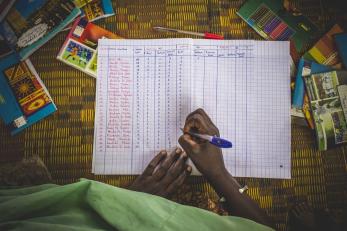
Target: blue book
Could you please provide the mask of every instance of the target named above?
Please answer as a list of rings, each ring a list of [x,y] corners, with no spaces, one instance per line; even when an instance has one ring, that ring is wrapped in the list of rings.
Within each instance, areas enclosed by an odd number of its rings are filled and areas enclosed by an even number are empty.
[[[23,60],[48,41],[75,19],[80,13],[80,9],[74,6],[70,1],[58,0],[22,0],[16,2],[10,9],[8,13],[0,24],[0,33],[6,42],[8,47],[15,53],[17,54],[20,60]]]
[[[335,40],[336,46],[339,52],[339,55],[345,68],[347,68],[347,33],[343,33],[335,35]]]
[[[295,108],[302,109],[302,108],[304,101],[305,87],[304,83],[303,76],[307,76],[313,74],[315,74],[332,70],[330,67],[316,63],[316,62],[306,60],[303,58],[301,58],[298,65],[297,74],[296,76],[295,87],[292,100],[292,106]]]
[[[16,134],[26,128],[56,111],[57,109],[52,99],[32,64],[29,59],[22,61],[19,60],[18,56],[14,53],[11,54],[0,60],[0,116],[4,122],[9,128],[12,135]]]

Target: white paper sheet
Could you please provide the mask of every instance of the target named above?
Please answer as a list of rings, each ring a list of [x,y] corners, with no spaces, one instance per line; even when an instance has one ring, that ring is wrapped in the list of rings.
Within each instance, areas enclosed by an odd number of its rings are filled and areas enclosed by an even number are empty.
[[[225,164],[232,175],[242,177],[290,178],[290,168],[291,146],[289,69],[290,59],[288,42],[240,40],[212,40],[178,39],[136,40],[110,40],[104,39],[99,41],[98,50],[98,66],[93,163],[93,174],[140,174],[157,152],[163,149],[171,149],[178,145],[177,141],[187,115],[199,107],[203,108],[210,116],[219,129],[221,136],[233,141],[233,149],[223,149]]]

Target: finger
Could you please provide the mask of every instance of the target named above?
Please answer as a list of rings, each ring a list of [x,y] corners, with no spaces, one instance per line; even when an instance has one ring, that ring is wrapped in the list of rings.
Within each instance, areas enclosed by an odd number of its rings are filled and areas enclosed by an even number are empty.
[[[183,150],[181,154],[179,157],[176,161],[171,167],[169,170],[169,172],[171,168],[174,173],[173,175],[176,176],[180,174],[183,170],[185,166],[185,163],[188,157],[186,153]]]
[[[197,130],[197,132],[205,134],[214,135],[218,135],[219,133],[218,129],[211,123],[204,118],[201,114],[195,114],[187,120],[185,125],[184,130],[186,132]]]
[[[186,118],[186,120],[187,120],[195,114],[199,112],[197,111],[201,109],[202,110],[204,109],[199,108],[189,114]]]
[[[165,185],[165,187],[170,184],[184,171],[185,171],[186,164],[185,163],[187,158],[187,154],[186,153],[182,153],[178,159],[173,163],[162,180],[163,185]]]
[[[188,155],[192,154],[190,153],[194,153],[198,151],[199,151],[199,144],[193,140],[192,139],[190,135],[186,134],[185,134],[181,136],[178,141],[179,143]]]
[[[187,166],[187,168],[180,174],[178,178],[174,181],[167,187],[166,192],[167,195],[171,195],[183,184],[185,180],[190,174],[192,170],[191,166]]]
[[[200,108],[198,109],[193,112],[189,114],[186,120],[187,121],[194,117],[194,116],[199,115],[201,116],[202,120],[203,121],[207,124],[210,129],[212,129],[217,132],[214,134],[219,135],[219,131],[217,127],[214,124],[211,119],[208,115],[203,109]]]
[[[215,128],[215,126],[211,119],[208,115],[203,109],[200,108],[196,110],[198,115],[199,113],[204,119],[205,120],[210,124],[214,126]]]
[[[189,114],[186,119],[188,119],[192,117],[197,114],[199,114],[203,116],[207,115],[206,116],[209,120],[209,117],[205,111],[201,108],[199,108]]]
[[[196,114],[186,120],[184,128],[185,133],[186,132],[188,132],[192,130],[197,130],[201,132],[206,132],[208,128],[208,126],[203,123],[203,119],[200,115]]]
[[[152,174],[154,170],[158,165],[163,158],[167,156],[167,152],[164,150],[160,152],[153,158],[144,171],[142,175],[144,175],[148,176],[152,175]]]
[[[153,173],[152,175],[153,175],[154,180],[159,180],[165,175],[167,171],[178,157],[179,154],[181,154],[182,150],[178,148],[176,148],[164,159]]]
[[[211,119],[204,110],[200,109],[201,110],[198,110],[199,115],[203,118],[206,124],[208,125],[209,129],[211,129],[213,131],[213,135],[219,136],[219,130],[216,126],[212,121]]]

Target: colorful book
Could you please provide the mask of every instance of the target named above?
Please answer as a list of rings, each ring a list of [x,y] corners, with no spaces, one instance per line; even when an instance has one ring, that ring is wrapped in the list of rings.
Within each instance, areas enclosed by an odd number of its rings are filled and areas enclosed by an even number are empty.
[[[293,107],[301,109],[303,105],[304,101],[305,89],[304,83],[303,76],[307,76],[313,74],[324,72],[332,70],[333,69],[329,67],[324,65],[318,64],[318,63],[301,58],[298,65],[297,73],[296,77],[294,93],[293,94],[292,103]]]
[[[99,19],[111,16],[115,14],[112,4],[111,0],[75,0],[74,3],[81,11],[81,16],[86,18],[88,21],[93,22]],[[73,22],[66,27],[63,31],[72,29],[73,23]]]
[[[308,126],[312,129],[314,129],[314,123],[310,108],[309,101],[308,97],[305,91],[305,89],[303,77],[306,76],[313,74],[324,72],[332,70],[330,67],[319,64],[312,61],[305,60],[304,58],[301,58],[298,65],[298,69],[295,84],[295,88],[293,93],[292,102],[292,107],[296,109],[297,110],[301,110],[306,120]]]
[[[13,53],[0,61],[0,116],[4,122],[10,129],[12,135],[16,134],[26,128],[51,114],[57,110],[55,105],[49,93],[29,59],[23,61],[19,61],[18,57]]]
[[[312,113],[314,119],[317,142],[319,150],[323,151],[344,143],[347,143],[347,123],[346,119],[347,111],[347,71],[332,71],[328,72],[315,74],[304,77],[306,87],[310,102]]]
[[[64,43],[57,56],[57,59],[67,64],[92,76],[96,78],[97,72],[97,47],[98,39],[105,38],[113,39],[117,39],[121,38],[113,33],[102,28],[88,21],[84,18],[78,18],[75,22],[68,35]]]
[[[345,68],[347,68],[347,33],[340,33],[342,34],[337,34],[333,37],[335,37],[335,43],[339,53],[339,56]]]
[[[304,54],[304,58],[308,60],[314,61],[320,64],[326,65],[328,66],[332,66],[336,69],[337,68],[341,68],[341,62],[336,45],[335,46],[334,35],[344,32],[343,31],[343,30],[339,25],[335,24],[314,46]]]
[[[237,13],[245,21],[260,35],[267,40],[289,40],[291,43],[291,55],[294,61],[298,61],[300,55],[304,53],[313,42],[318,35],[318,28],[306,17],[302,15],[294,15],[284,9],[282,1],[274,0],[247,0]]]
[[[94,21],[102,18],[111,16],[115,14],[112,4],[112,0],[73,0],[74,4],[82,10],[82,15],[89,21]]]
[[[70,1],[62,0],[22,0],[20,1],[16,1],[0,24],[0,33],[6,41],[8,47],[18,55],[21,61],[25,59],[36,50],[56,35],[60,31],[66,27],[70,23],[80,14],[80,9],[74,6]]]

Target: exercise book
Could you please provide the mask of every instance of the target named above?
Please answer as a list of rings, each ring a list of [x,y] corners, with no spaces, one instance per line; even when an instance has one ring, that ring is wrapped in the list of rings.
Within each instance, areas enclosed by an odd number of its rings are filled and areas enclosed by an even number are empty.
[[[97,174],[130,174],[140,174],[155,155],[162,149],[171,150],[178,145],[178,139],[182,134],[181,130],[189,113],[199,108],[203,108],[218,128],[222,137],[232,141],[233,145],[232,149],[223,149],[223,155],[226,167],[232,175],[238,177],[291,178],[291,161],[290,86],[290,65],[289,42],[285,41],[221,40],[185,39],[124,40],[100,39],[98,47],[98,62],[96,92],[95,121],[92,173]]]

